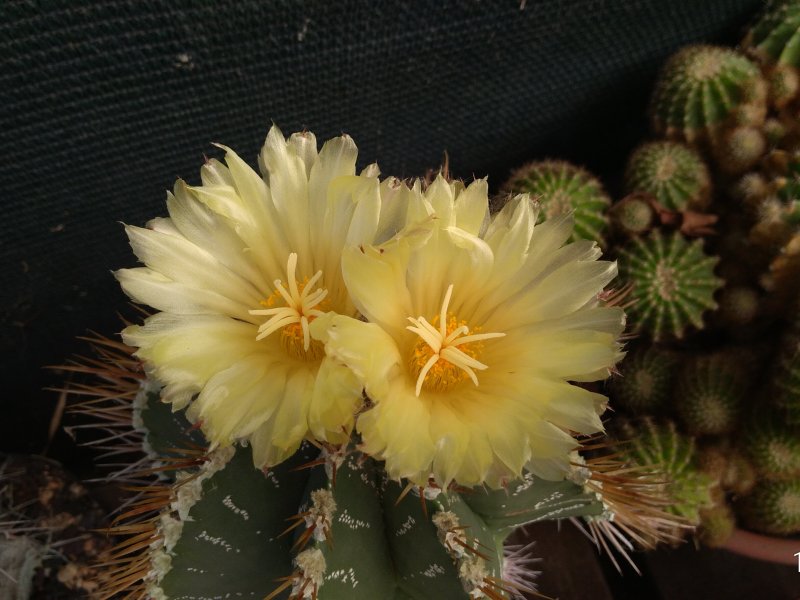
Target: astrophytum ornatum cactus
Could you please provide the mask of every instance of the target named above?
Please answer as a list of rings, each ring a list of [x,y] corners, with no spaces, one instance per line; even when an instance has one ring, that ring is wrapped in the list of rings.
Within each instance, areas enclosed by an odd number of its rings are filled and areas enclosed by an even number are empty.
[[[334,454],[305,443],[294,457],[265,472],[254,468],[249,449],[228,447],[199,457],[185,431],[181,433],[169,408],[159,402],[158,388],[144,388],[136,401],[136,421],[145,433],[149,451],[167,461],[181,454],[184,467],[170,481],[144,488],[143,497],[132,510],[133,524],[124,524],[115,532],[136,535],[116,549],[103,580],[105,598],[119,592],[136,599],[138,593],[157,599],[177,598],[256,597],[323,600],[395,598],[426,600],[433,598],[522,598],[523,591],[531,588],[531,582],[512,575],[514,557],[504,550],[503,540],[521,523],[581,516],[604,519],[609,510],[602,493],[602,473],[589,461],[567,480],[550,482],[527,475],[504,490],[442,490],[434,487],[422,488],[388,480],[381,464],[353,449]],[[149,508],[148,519],[136,521]],[[164,436],[172,440],[167,448]]]

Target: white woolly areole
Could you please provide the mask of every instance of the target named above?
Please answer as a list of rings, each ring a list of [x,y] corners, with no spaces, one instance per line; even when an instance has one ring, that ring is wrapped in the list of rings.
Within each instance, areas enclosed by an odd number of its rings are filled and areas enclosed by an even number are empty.
[[[200,466],[197,476],[191,481],[179,487],[176,494],[176,498],[170,503],[170,511],[161,515],[158,527],[161,538],[151,544],[150,558],[151,568],[145,579],[150,582],[147,589],[148,597],[154,600],[168,600],[160,586],[161,581],[171,569],[172,556],[174,547],[181,537],[184,521],[189,520],[189,511],[202,496],[202,483],[224,468],[236,452],[234,447],[227,447],[215,451],[209,455],[209,460]],[[188,473],[182,472],[175,477],[178,482],[190,477]],[[174,513],[178,513],[178,518],[174,517]]]
[[[323,448],[321,452],[321,458],[324,459],[324,467],[328,480],[333,481],[335,471],[341,467],[347,455],[346,444],[333,452],[329,451],[327,448]]]
[[[586,467],[586,461],[577,451],[573,451],[570,455],[570,469],[566,476],[567,480],[579,486],[583,486],[591,479],[592,471]]]
[[[180,520],[184,521],[189,518],[189,510],[202,498],[202,486],[203,482],[225,467],[235,453],[235,447],[229,447],[217,449],[209,455],[209,459],[200,467],[199,472],[192,480],[178,487],[176,498],[171,504],[171,509],[179,515]],[[189,477],[189,473],[178,473],[176,480],[181,481]]]
[[[337,505],[332,493],[326,489],[319,489],[311,492],[310,497],[311,497],[312,505],[304,519],[305,524],[307,528],[314,526],[313,536],[316,541],[325,541],[327,537],[326,531],[329,531],[335,514],[337,509]]]
[[[485,594],[480,588],[484,586],[484,581],[490,574],[483,559],[478,556],[468,553],[465,546],[468,544],[464,529],[460,528],[460,521],[457,515],[451,511],[439,511],[432,516],[431,520],[437,529],[437,536],[456,564],[460,581],[470,598],[484,598]]]
[[[149,458],[156,460],[160,464],[159,456],[150,445],[147,440],[147,428],[142,417],[142,412],[147,409],[147,399],[150,394],[159,393],[161,388],[160,384],[150,378],[146,378],[141,384],[132,404],[132,425],[135,430],[142,434],[142,450],[146,453]]]
[[[292,592],[292,597],[296,597],[302,588],[302,598],[311,598],[315,596],[318,589],[322,584],[327,566],[323,553],[318,548],[311,548],[301,552],[295,557],[294,562],[298,569],[293,583]]]
[[[458,565],[458,573],[465,590],[468,594],[470,598],[484,598],[485,594],[480,588],[484,586],[484,579],[490,576],[486,567],[485,562],[482,558],[475,556],[469,556],[460,561]]]

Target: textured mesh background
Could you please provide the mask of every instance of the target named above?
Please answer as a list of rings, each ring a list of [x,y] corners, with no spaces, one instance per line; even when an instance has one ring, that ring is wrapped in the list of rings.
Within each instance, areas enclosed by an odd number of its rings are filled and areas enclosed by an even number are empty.
[[[118,221],[140,224],[164,211],[164,192],[179,175],[194,183],[204,155],[219,154],[209,142],[223,142],[253,160],[272,120],[288,133],[306,126],[322,140],[342,132],[350,133],[359,145],[362,163],[378,160],[385,174],[420,175],[449,152],[453,173],[465,177],[489,175],[495,185],[522,161],[547,155],[577,160],[604,176],[619,172],[630,148],[645,131],[644,113],[650,86],[663,59],[681,45],[695,40],[735,41],[760,0],[528,0],[523,9],[518,1],[255,1],[118,0],[98,2],[0,1],[0,183],[4,212],[0,226],[3,401],[17,416],[2,412],[3,429],[18,428],[34,446],[44,434],[40,421],[51,411],[53,396],[39,390],[54,379],[40,367],[61,361],[81,347],[73,338],[91,328],[107,333],[120,329],[115,312],[127,306],[109,271],[134,263]]]

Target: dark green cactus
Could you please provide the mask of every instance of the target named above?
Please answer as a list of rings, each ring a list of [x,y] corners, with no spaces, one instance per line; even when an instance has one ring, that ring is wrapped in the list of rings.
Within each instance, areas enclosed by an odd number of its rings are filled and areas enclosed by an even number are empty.
[[[504,186],[507,191],[514,193],[527,193],[542,205],[539,221],[572,211],[574,215],[575,226],[572,239],[590,239],[604,245],[608,220],[605,213],[610,204],[610,200],[599,180],[585,170],[563,161],[543,161],[530,163],[518,169]]]
[[[800,436],[797,429],[786,424],[783,418],[778,415],[764,414],[750,421],[744,436],[744,448],[754,467],[762,478],[774,480],[789,480],[800,476]]]
[[[728,48],[704,45],[685,47],[669,59],[661,72],[651,104],[652,121],[655,131],[672,139],[694,142],[701,140],[714,140],[725,128],[740,125],[761,126],[764,120],[766,109],[766,85],[757,66],[746,57]]]
[[[778,392],[775,397],[775,401],[788,423],[794,426],[800,426],[800,348],[795,343],[786,347],[779,358],[779,364],[774,380]]]
[[[619,367],[619,375],[611,378],[609,386],[613,403],[637,415],[651,415],[662,411],[671,399],[674,382],[674,375],[679,363],[678,356],[673,352],[653,346],[645,346],[629,352]]]
[[[629,307],[629,321],[635,330],[647,334],[657,341],[671,337],[681,338],[689,325],[703,329],[703,312],[717,308],[713,294],[721,287],[722,281],[714,275],[713,271],[718,259],[704,254],[701,239],[689,243],[678,231],[664,237],[659,230],[655,230],[646,238],[635,238],[619,251],[619,272],[622,283],[632,285],[631,299],[636,301]]]
[[[662,207],[672,211],[682,211],[687,209],[704,210],[710,202],[711,180],[708,168],[698,153],[685,145],[675,142],[664,141],[644,144],[635,150],[629,159],[626,171],[625,184],[628,193],[641,192],[651,195]]]
[[[800,480],[796,479],[788,481],[761,481],[750,494],[737,503],[738,514],[746,527],[764,533],[774,535],[790,535],[800,532]]]
[[[736,524],[736,519],[732,510],[728,504],[723,501],[718,504],[710,508],[702,509],[700,513],[701,517],[701,524],[698,530],[698,537],[703,544],[710,547],[721,547],[726,543],[734,531]]]
[[[609,210],[609,217],[613,231],[628,237],[644,234],[656,224],[657,214],[649,198],[641,194],[630,194],[618,202],[614,203]]]
[[[155,599],[202,597],[318,598],[322,600],[393,598],[420,600],[432,598],[503,598],[504,539],[519,525],[539,520],[583,516],[602,518],[606,507],[596,493],[573,481],[548,482],[527,475],[504,490],[490,491],[478,487],[463,494],[450,490],[410,488],[388,479],[380,464],[352,449],[344,455],[305,444],[293,458],[264,473],[254,468],[248,448],[214,450],[199,466],[178,473],[171,484],[156,489],[155,496],[168,498],[150,520],[150,529],[138,529],[144,555],[134,559],[144,593]],[[153,392],[143,391],[138,404],[139,423],[176,437],[161,460],[182,456],[178,448],[190,445],[193,432],[178,420]],[[131,576],[130,563],[106,577],[106,590],[123,590],[119,580]],[[123,556],[129,546],[121,545],[116,558]],[[160,449],[155,432],[148,441]]]
[[[678,413],[689,432],[695,435],[724,435],[732,432],[737,425],[743,408],[747,392],[747,380],[743,376],[744,369],[731,355],[720,353],[712,356],[694,357],[687,360],[679,378],[675,394]]]
[[[765,12],[747,34],[742,45],[754,56],[768,64],[779,64],[800,67],[800,3],[795,0],[774,0],[769,3]]]

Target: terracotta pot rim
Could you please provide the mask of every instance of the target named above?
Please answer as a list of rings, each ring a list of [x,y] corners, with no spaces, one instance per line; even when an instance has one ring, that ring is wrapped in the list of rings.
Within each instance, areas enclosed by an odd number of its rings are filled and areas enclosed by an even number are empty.
[[[733,533],[723,547],[727,550],[745,556],[759,560],[782,564],[798,566],[798,557],[794,555],[800,551],[800,539],[767,536],[736,528]]]

